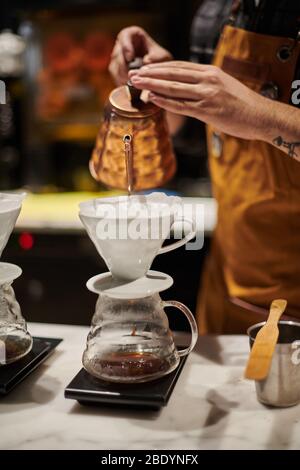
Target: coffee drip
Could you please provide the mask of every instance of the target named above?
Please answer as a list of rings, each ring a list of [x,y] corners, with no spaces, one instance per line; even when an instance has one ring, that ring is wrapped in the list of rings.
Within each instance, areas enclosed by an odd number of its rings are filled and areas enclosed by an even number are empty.
[[[99,253],[105,261],[110,271],[93,277],[87,283],[88,289],[98,295],[95,312],[82,361],[87,372],[98,379],[121,383],[138,383],[156,379],[172,372],[179,365],[180,357],[189,353],[194,347],[197,337],[197,327],[193,315],[186,306],[176,301],[162,301],[159,293],[172,285],[173,279],[166,274],[149,270],[156,255],[170,251],[184,244],[196,235],[192,224],[190,232],[182,239],[162,247],[174,223],[184,222],[180,208],[181,198],[154,193],[146,196],[126,196],[94,199],[80,204],[80,218]],[[170,306],[179,309],[186,317],[190,325],[192,333],[191,343],[186,349],[177,351],[164,309]],[[151,237],[152,231],[147,232],[150,238],[132,238],[130,223],[136,223],[140,226],[144,223],[154,223],[163,228],[158,237]],[[130,209],[134,204],[145,210],[137,219],[131,216]],[[107,233],[115,234],[121,232],[122,238],[106,237]],[[108,231],[103,238],[104,225]],[[123,208],[117,212],[118,205]]]
[[[162,186],[174,176],[176,164],[164,111],[146,99],[129,81],[127,85],[114,89],[110,95],[104,114],[104,121],[100,128],[90,162],[90,170],[93,177],[110,187],[128,190],[128,195],[120,198],[104,198],[81,203],[79,216],[98,252],[110,271],[88,280],[87,288],[98,295],[98,300],[82,361],[87,372],[99,379],[123,383],[133,383],[153,380],[171,372],[178,366],[181,356],[188,354],[194,347],[197,336],[197,327],[194,317],[187,307],[177,301],[163,302],[158,294],[172,285],[173,281],[168,275],[149,270],[156,255],[168,252],[186,243],[195,236],[194,221],[186,220],[191,226],[190,232],[181,239],[166,246],[161,247],[175,222],[185,223],[177,208],[182,204],[180,198],[169,197],[159,193],[146,196],[132,196],[133,192]],[[176,307],[185,315],[191,327],[192,335],[190,346],[177,352],[164,309],[168,306]],[[132,204],[145,205],[147,210],[141,215],[124,214],[120,208]],[[131,230],[136,225],[143,228],[143,237],[137,237]],[[107,211],[100,207],[107,205]],[[115,235],[121,233],[121,238]]]

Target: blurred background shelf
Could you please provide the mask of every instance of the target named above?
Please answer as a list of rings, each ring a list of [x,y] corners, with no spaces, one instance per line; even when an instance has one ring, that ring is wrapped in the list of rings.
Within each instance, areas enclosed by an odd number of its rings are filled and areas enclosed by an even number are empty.
[[[109,197],[123,195],[121,191],[108,191],[99,193],[87,192],[54,193],[50,194],[28,194],[23,203],[22,210],[17,222],[15,230],[19,232],[24,232],[41,233],[45,234],[49,233],[64,234],[72,232],[79,233],[85,233],[84,228],[78,216],[78,206],[80,202],[94,198]],[[181,197],[185,204],[199,205],[203,206],[205,220],[204,223],[204,231],[206,235],[210,235],[215,227],[216,219],[216,204],[213,198]],[[197,230],[202,232],[203,226],[199,223]]]

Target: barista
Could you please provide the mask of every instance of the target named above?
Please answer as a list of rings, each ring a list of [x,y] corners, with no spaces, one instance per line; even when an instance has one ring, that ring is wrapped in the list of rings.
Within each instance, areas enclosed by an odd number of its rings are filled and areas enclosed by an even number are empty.
[[[244,333],[249,325],[265,319],[265,310],[274,298],[287,298],[289,307],[288,315],[300,319],[300,111],[291,101],[291,96],[296,97],[295,89],[300,60],[300,4],[291,0],[233,1],[233,12],[229,22],[224,28],[211,65],[173,60],[169,52],[162,48],[142,28],[132,27],[120,31],[112,56],[110,71],[119,83],[124,83],[128,77],[127,63],[137,55],[143,55],[145,64],[139,71],[130,71],[130,78],[136,88],[150,90],[149,100],[168,111],[173,132],[182,123],[182,116],[190,116],[206,123],[210,170],[214,195],[218,203],[218,220],[199,295],[198,310],[198,325],[201,333]],[[210,12],[218,6],[220,15],[232,1],[204,1],[193,25],[198,25],[201,38],[201,15],[211,18]]]

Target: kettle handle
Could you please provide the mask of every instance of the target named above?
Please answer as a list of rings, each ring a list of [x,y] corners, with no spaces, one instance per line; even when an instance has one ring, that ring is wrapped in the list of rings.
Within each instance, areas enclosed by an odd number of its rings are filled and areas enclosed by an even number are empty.
[[[174,307],[179,309],[186,317],[190,325],[192,335],[190,345],[186,348],[182,350],[178,350],[178,354],[180,357],[189,354],[194,348],[196,344],[198,337],[198,329],[197,324],[193,315],[189,308],[180,302],[171,300],[169,301],[162,301],[163,307]]]
[[[130,79],[127,82],[127,86],[130,96],[131,102],[133,106],[137,106],[141,103],[140,96],[142,92],[142,90],[140,90],[134,87]],[[143,58],[139,57],[136,57],[136,58],[128,63],[128,70],[132,70],[141,68],[143,65]]]
[[[196,230],[194,221],[190,220],[186,218],[182,218],[181,221],[184,223],[185,222],[190,224],[191,225],[191,229],[189,233],[182,238],[182,239],[167,245],[164,247],[160,248],[160,249],[157,254],[161,254],[166,253],[178,248],[194,238],[196,235]],[[173,226],[176,222],[180,221],[180,219],[175,219]]]

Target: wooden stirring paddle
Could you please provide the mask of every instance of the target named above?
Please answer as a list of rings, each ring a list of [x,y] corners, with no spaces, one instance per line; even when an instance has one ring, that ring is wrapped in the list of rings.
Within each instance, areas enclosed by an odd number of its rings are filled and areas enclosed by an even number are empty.
[[[251,350],[250,355],[245,372],[245,378],[253,380],[262,380],[266,378],[269,372],[274,351],[279,335],[278,322],[287,305],[287,301],[283,299],[278,299],[271,302],[270,313],[267,322],[258,332]]]

